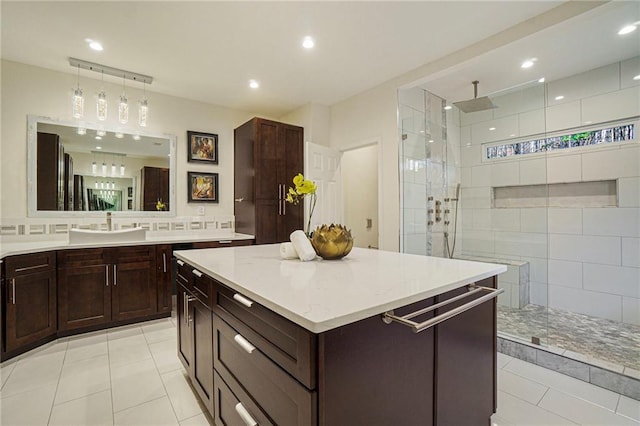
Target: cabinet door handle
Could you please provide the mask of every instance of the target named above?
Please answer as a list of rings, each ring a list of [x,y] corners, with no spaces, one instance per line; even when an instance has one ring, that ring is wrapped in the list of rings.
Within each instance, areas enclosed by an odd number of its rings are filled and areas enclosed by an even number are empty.
[[[179,260],[176,260],[177,264],[181,266],[184,266],[185,263],[181,260],[177,259]]]
[[[187,315],[188,317],[187,299],[187,295],[186,293],[182,293],[183,295],[183,315],[185,324],[189,325],[188,324]]]
[[[164,252],[162,253],[163,265],[163,272],[166,273],[167,271],[166,257],[166,253]]]
[[[235,405],[235,409],[238,414],[247,426],[257,426],[258,424],[242,404],[241,402],[237,402],[239,403]]]
[[[117,284],[117,265],[114,264],[113,267],[113,283],[115,287]]]
[[[202,275],[204,274],[196,269],[194,269],[193,268],[192,273],[195,275],[200,278],[200,277],[204,276]]]
[[[105,265],[105,281],[107,288],[109,285],[109,269],[108,265]]]
[[[221,240],[217,242],[220,244],[230,244],[233,242],[230,240]]]
[[[234,341],[243,349],[248,353],[251,354],[256,348],[248,341],[242,336],[240,334],[236,334],[234,337]]]
[[[15,306],[16,302],[16,297],[15,282],[15,278],[13,278],[12,281],[12,302]]]
[[[281,193],[281,184],[278,184],[278,215],[280,215],[282,214],[281,205],[281,198],[282,200]]]
[[[254,302],[238,293],[236,293],[233,295],[233,299],[250,308]]]

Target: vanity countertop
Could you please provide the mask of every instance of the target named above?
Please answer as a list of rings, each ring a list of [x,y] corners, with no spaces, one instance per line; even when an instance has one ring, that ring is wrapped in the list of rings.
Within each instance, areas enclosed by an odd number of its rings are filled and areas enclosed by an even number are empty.
[[[318,259],[314,261],[284,260],[280,258],[279,244],[254,246],[175,251],[175,256],[215,279],[314,333],[319,333],[447,292],[506,271],[506,266],[495,264],[356,248],[346,257],[340,260],[327,261]]]
[[[57,250],[124,246],[139,245],[149,245],[216,241],[243,240],[254,239],[252,235],[237,233],[219,233],[191,231],[147,231],[145,239],[136,241],[116,242],[101,242],[81,244],[69,244],[67,234],[53,235],[47,236],[50,238],[42,237],[32,238],[28,237],[10,238],[0,238],[0,259],[13,255],[26,254],[45,251]]]

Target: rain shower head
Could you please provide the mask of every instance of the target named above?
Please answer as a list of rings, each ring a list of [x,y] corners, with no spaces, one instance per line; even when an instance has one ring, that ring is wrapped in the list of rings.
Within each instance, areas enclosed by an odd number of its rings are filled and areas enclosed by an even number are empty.
[[[489,98],[490,97],[485,96],[480,98],[477,97],[478,87],[479,80],[478,82],[477,80],[472,82],[474,89],[474,98],[469,100],[454,102],[453,104],[463,112],[468,113],[482,111],[492,109],[496,107]]]

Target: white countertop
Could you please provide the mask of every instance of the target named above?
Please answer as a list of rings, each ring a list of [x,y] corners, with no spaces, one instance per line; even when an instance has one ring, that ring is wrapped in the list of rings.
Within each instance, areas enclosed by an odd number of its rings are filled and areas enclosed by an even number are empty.
[[[355,248],[346,258],[331,261],[321,260],[302,262],[298,260],[284,260],[280,259],[279,244],[214,249],[205,249],[174,252],[175,256],[235,290],[314,333],[319,333],[419,301],[506,271],[506,266],[502,265]]]
[[[68,240],[68,234],[63,234],[46,236],[39,236],[36,238],[25,237],[13,238],[0,238],[0,259],[13,255],[25,254],[55,250],[126,246],[137,245],[148,245],[182,243],[254,239],[254,236],[250,235],[237,233],[231,234],[223,234],[200,231],[147,231],[145,240],[118,242],[101,242],[82,244],[70,244]]]

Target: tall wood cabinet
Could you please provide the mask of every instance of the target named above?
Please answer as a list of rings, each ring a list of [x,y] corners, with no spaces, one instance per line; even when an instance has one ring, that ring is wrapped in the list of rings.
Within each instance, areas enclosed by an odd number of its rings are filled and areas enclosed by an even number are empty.
[[[38,132],[37,135],[36,171],[37,175],[37,200],[36,204],[37,210],[64,210],[64,193],[65,189],[64,178],[64,149],[59,136],[56,134]]]
[[[236,231],[256,236],[256,244],[265,244],[289,241],[290,233],[298,229],[303,229],[303,204],[293,205],[285,202],[288,188],[293,185],[292,180],[295,175],[303,172],[303,128],[260,118],[254,118],[234,130],[234,188]]]
[[[169,169],[165,168],[149,167],[144,167],[141,169],[142,209],[144,211],[156,211],[156,204],[160,199],[169,209]]]

